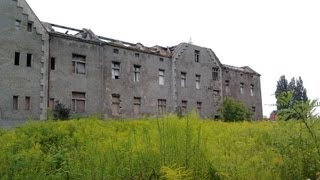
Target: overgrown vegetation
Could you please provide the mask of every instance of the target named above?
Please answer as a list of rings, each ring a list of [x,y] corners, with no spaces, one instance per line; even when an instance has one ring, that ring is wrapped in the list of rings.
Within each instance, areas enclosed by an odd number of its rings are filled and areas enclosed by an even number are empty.
[[[230,122],[237,121],[250,120],[252,115],[252,114],[248,108],[241,102],[230,97],[225,97],[219,108],[219,111],[222,116],[222,119],[225,121]]]
[[[68,120],[70,117],[70,113],[71,109],[66,107],[65,106],[65,105],[61,103],[58,101],[57,101],[54,107],[53,112],[54,120]]]
[[[15,129],[0,132],[0,179],[305,179],[309,178],[314,179],[320,177],[320,158],[317,152],[318,143],[311,136],[320,137],[320,121],[314,120],[310,129],[314,134],[310,134],[309,130],[298,121],[261,122],[245,122],[227,123],[218,121],[200,120],[194,113],[180,118],[171,115],[161,118],[146,118],[142,120],[128,121],[103,121],[91,118],[79,120],[61,121],[32,122]]]

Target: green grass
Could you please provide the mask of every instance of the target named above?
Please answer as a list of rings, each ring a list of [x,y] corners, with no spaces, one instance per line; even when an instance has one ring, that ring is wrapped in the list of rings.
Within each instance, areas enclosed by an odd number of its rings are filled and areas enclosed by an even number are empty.
[[[172,115],[162,118],[146,118],[142,120],[102,121],[94,118],[66,121],[31,122],[12,130],[0,130],[0,179],[303,179],[310,178],[315,179],[320,176],[320,157],[316,150],[316,143],[302,123],[297,121],[285,122],[248,122],[226,123],[218,121],[200,120],[196,115],[192,114],[181,119]],[[312,131],[320,138],[320,124],[317,122],[312,125]]]

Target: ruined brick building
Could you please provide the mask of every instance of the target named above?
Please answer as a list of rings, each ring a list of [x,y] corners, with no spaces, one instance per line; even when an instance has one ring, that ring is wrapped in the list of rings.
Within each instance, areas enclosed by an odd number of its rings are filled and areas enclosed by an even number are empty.
[[[183,43],[170,47],[146,47],[139,43],[135,44],[95,35],[91,30],[87,29],[80,30],[52,24],[40,21],[25,0],[0,0],[0,119],[45,119],[47,110],[52,107],[55,101],[59,101],[72,109],[72,112],[82,115],[101,115],[105,118],[119,116],[130,117],[144,115],[154,115],[169,112],[174,112],[178,109],[187,112],[195,109],[204,117],[219,117],[218,106],[225,96],[229,96],[242,101],[253,111],[254,119],[262,119],[262,108],[260,78],[259,74],[247,66],[237,67],[222,64],[211,49],[187,43]]]

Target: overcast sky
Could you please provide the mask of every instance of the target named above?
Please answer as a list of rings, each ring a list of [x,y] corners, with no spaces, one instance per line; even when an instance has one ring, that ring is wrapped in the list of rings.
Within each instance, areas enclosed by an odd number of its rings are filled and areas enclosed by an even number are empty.
[[[264,115],[268,116],[275,107],[268,106],[275,103],[274,93],[277,81],[281,75],[286,75],[287,79],[301,76],[307,89],[309,98],[314,99],[319,98],[320,87],[317,73],[319,69],[318,64],[320,57],[320,1],[316,0],[201,0],[194,1],[184,0],[163,0],[159,1],[151,0],[116,0],[110,1],[92,0],[88,1],[70,0],[26,0],[30,5],[41,21],[53,23],[81,29],[88,28],[99,35],[124,41],[135,43],[139,42],[146,46],[160,45],[165,47],[176,45],[182,42],[188,42],[190,38],[195,45],[211,48],[216,54],[222,63],[237,66],[249,66],[261,74],[262,95]]]

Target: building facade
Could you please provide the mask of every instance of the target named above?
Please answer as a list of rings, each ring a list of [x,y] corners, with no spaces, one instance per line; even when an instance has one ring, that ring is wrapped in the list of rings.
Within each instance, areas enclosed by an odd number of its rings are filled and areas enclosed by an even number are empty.
[[[155,46],[151,47],[146,47],[139,43],[135,44],[95,35],[90,29],[76,29],[48,23],[40,21],[25,0],[1,0],[0,5],[0,100],[0,119],[46,119],[47,110],[54,106],[54,102],[58,101],[71,108],[73,113],[81,115],[100,115],[106,118],[111,117],[132,117],[146,115],[156,115],[166,113],[180,112],[185,113],[196,109],[202,117],[219,118],[218,107],[224,97],[230,96],[243,102],[253,113],[253,119],[262,119],[262,102],[261,97],[260,74],[248,67],[236,67],[222,64],[215,54],[211,49],[187,43],[182,43],[176,46],[168,47]]]

